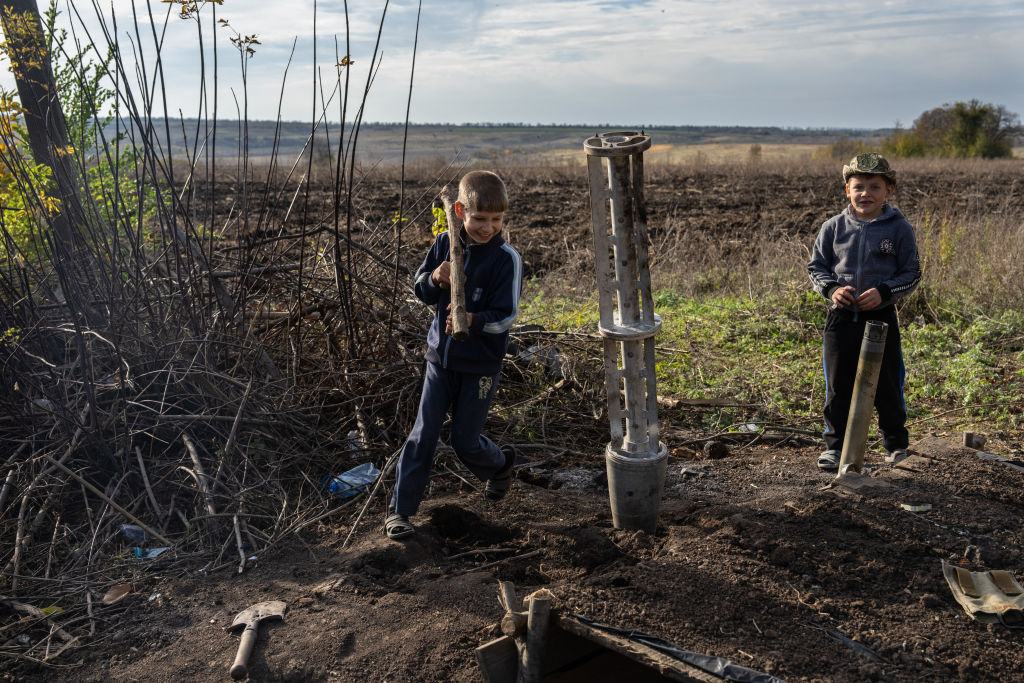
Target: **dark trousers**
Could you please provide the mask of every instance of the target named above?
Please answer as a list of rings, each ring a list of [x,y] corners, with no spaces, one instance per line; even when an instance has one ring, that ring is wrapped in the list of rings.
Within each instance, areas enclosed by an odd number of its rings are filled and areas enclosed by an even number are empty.
[[[428,484],[442,426],[449,409],[452,413],[451,430],[451,445],[460,461],[480,480],[490,479],[505,463],[504,455],[495,443],[481,433],[494,395],[498,385],[499,375],[478,375],[451,371],[427,361],[423,388],[416,421],[403,447],[397,467],[396,481],[391,500],[391,507],[401,515],[414,515],[417,511]]]
[[[827,315],[824,332],[824,366],[826,390],[824,413],[825,430],[823,436],[827,448],[841,451],[850,409],[865,324],[869,320],[878,320],[889,324],[874,404],[878,414],[878,424],[887,451],[908,447],[909,435],[905,427],[906,411],[903,393],[905,370],[902,356],[899,326],[895,307],[889,306],[881,310],[855,313],[840,309],[832,310]]]

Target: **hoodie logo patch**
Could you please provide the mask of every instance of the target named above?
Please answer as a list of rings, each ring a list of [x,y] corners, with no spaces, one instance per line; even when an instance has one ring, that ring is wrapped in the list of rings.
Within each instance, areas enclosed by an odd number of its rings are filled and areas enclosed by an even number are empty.
[[[482,377],[479,381],[479,385],[478,400],[485,400],[489,394],[492,386],[492,377]]]
[[[475,288],[472,293],[471,301],[477,302],[481,299],[483,292],[482,288]]]
[[[885,254],[893,255],[896,253],[894,241],[891,239],[887,238],[882,240],[879,244],[879,249],[880,253]]]

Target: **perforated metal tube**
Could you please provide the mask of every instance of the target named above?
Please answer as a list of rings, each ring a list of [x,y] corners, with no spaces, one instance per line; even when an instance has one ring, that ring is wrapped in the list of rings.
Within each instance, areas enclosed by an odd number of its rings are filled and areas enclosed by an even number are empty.
[[[613,515],[617,528],[654,528],[663,484],[666,447],[660,442],[655,371],[654,337],[661,325],[661,319],[654,313],[647,245],[646,208],[643,195],[643,152],[652,145],[649,136],[631,132],[613,132],[595,136],[583,142],[588,161],[600,317],[599,332],[603,338],[607,396],[611,440],[606,450]],[[616,491],[612,483],[618,463],[629,462],[630,482],[642,461],[648,461],[658,478],[655,488],[644,492],[643,498],[654,498],[653,522],[645,511],[617,513],[615,500],[619,497],[633,505],[634,490]],[[644,473],[640,479],[627,485],[646,486]],[[630,522],[634,517],[643,521]]]

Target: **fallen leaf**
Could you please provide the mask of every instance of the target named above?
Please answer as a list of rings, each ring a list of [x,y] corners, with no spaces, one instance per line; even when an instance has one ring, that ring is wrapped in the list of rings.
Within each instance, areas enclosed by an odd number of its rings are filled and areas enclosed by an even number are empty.
[[[110,605],[117,603],[127,595],[133,591],[129,584],[118,584],[110,588],[103,597],[103,604]]]

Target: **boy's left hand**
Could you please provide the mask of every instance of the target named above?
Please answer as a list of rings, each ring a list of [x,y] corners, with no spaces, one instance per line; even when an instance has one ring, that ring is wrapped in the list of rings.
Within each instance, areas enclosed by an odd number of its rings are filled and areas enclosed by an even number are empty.
[[[449,303],[448,310],[448,314],[446,320],[446,326],[445,331],[447,335],[451,336],[453,333],[453,326],[451,314],[451,306]],[[466,314],[466,324],[468,329],[472,324],[473,314],[468,312]]]
[[[860,294],[856,299],[855,302],[859,309],[863,311],[868,311],[877,307],[882,302],[882,298],[877,288],[872,288]]]

